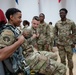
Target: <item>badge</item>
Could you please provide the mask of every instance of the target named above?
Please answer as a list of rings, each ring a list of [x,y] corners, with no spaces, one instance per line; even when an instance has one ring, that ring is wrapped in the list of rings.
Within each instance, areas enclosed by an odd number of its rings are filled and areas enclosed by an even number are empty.
[[[10,40],[11,39],[7,36],[3,37],[3,39],[5,42],[9,42]]]

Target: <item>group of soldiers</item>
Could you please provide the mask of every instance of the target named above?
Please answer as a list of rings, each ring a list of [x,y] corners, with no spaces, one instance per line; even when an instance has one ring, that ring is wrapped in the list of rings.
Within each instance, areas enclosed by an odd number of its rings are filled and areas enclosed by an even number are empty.
[[[3,24],[3,23],[0,25],[4,25],[3,28],[0,33],[0,49],[4,49],[2,50],[0,50],[5,52],[5,54],[2,54],[2,52],[0,52],[0,64],[1,62],[2,66],[6,66],[5,68],[3,67],[1,67],[4,73],[1,73],[1,75],[33,75],[66,75],[66,70],[67,72],[66,65],[66,57],[67,55],[69,71],[69,75],[73,75],[73,70],[72,72],[73,66],[72,55],[73,57],[72,48],[74,47],[74,43],[76,36],[76,29],[75,23],[68,19],[66,17],[68,11],[64,8],[60,9],[59,13],[60,13],[61,20],[57,22],[54,28],[50,28],[52,27],[44,21],[45,17],[46,16],[42,13],[39,14],[39,16],[34,16],[31,23],[31,27],[30,28],[24,27],[20,32],[17,27],[20,26],[21,20],[22,22],[21,17],[22,15],[20,10],[15,8],[9,8],[6,12],[6,14],[5,14],[8,21],[6,25]],[[56,39],[56,44],[58,48],[59,54],[61,61],[61,63],[57,62],[57,54],[53,52],[53,49],[54,39]],[[7,65],[9,65],[8,62],[12,64],[10,67]],[[25,73],[24,71],[26,71],[26,74]],[[8,51],[5,51],[6,50]]]

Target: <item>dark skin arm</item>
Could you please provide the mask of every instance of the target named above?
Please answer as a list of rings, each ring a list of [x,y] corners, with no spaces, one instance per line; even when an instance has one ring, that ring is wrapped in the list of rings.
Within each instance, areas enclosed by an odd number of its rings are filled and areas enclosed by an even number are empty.
[[[10,57],[12,53],[16,51],[16,50],[24,41],[24,37],[22,36],[20,36],[17,41],[13,44],[4,48],[0,49],[0,61],[1,61],[9,57],[9,55]]]

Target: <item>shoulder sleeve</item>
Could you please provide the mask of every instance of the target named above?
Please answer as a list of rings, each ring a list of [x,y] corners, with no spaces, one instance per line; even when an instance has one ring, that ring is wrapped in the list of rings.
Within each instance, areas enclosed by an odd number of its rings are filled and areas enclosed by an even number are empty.
[[[15,38],[14,34],[11,30],[5,29],[4,29],[0,35],[0,46],[3,47],[8,46],[14,43],[15,42]]]
[[[46,27],[46,39],[48,45],[50,42],[50,28],[48,24]]]
[[[57,35],[58,35],[58,25],[57,27],[58,23],[56,23],[54,29],[54,34]]]
[[[75,34],[75,23],[73,21],[71,26],[72,32],[72,34]]]

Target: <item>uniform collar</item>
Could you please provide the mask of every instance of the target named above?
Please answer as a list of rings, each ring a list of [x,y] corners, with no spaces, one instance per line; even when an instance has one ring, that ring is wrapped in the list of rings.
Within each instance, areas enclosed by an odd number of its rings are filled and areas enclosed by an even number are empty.
[[[8,25],[14,28],[15,29],[17,28],[9,23],[6,23],[6,25]]]
[[[64,23],[69,23],[69,19],[66,19],[66,21],[61,21],[60,19],[59,23],[63,24]]]
[[[46,24],[46,22],[44,22],[39,24],[42,26],[45,26]]]

